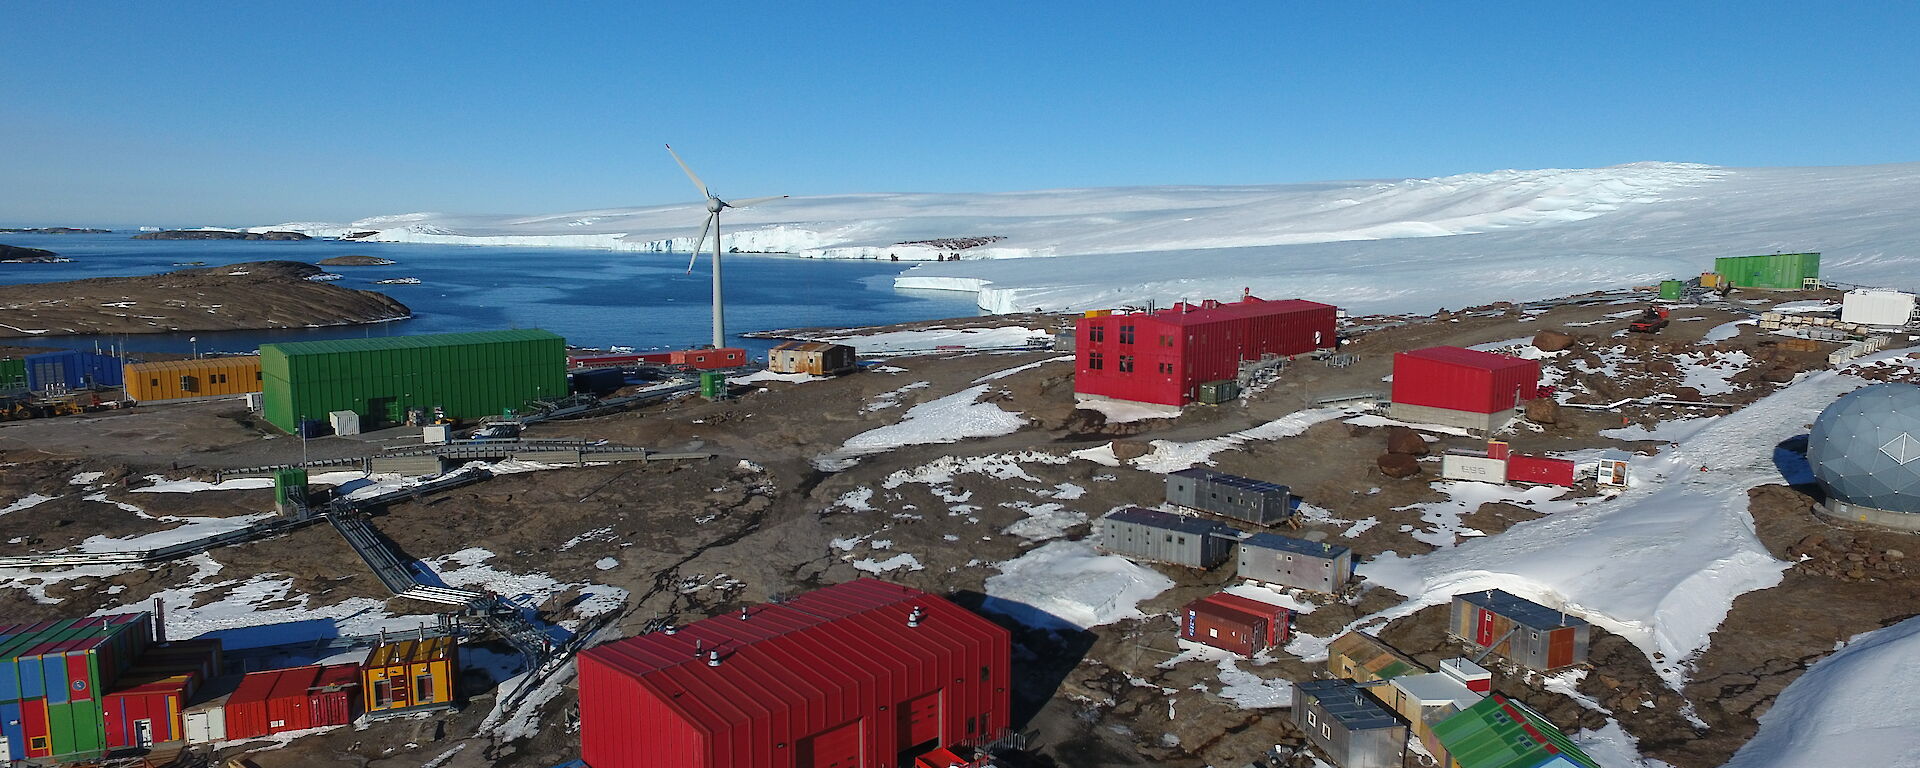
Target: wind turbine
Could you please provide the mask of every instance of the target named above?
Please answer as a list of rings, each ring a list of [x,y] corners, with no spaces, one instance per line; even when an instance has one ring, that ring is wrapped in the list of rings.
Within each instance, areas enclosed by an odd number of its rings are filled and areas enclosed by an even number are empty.
[[[690,259],[688,272],[691,273],[710,230],[713,236],[712,297],[712,347],[717,348],[725,347],[722,281],[720,222],[721,210],[728,208],[742,208],[756,204],[789,197],[785,195],[754,198],[731,202],[718,198],[676,153],[669,144],[666,149],[704,197],[708,214],[702,233],[697,240]]]

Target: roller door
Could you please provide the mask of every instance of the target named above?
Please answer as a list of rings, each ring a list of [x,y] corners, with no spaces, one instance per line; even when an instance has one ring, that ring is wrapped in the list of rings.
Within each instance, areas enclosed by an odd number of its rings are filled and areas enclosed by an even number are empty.
[[[858,768],[862,767],[862,720],[856,720],[808,737],[800,742],[797,757],[797,768]]]
[[[940,737],[941,691],[936,691],[903,703],[897,708],[899,733],[897,744],[903,749],[915,747],[930,742],[937,742]]]

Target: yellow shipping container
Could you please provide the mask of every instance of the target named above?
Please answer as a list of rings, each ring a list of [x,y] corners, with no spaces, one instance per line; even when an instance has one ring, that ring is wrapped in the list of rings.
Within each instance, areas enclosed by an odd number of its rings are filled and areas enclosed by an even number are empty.
[[[441,637],[391,642],[373,647],[362,670],[364,711],[374,713],[413,708],[454,706],[457,695],[457,645],[452,638]]]
[[[1105,317],[1111,315],[1114,311],[1107,309],[1100,310],[1088,310],[1084,312],[1083,316],[1088,318],[1099,317]]]
[[[1704,288],[1716,288],[1721,284],[1722,276],[1717,273],[1711,272],[1705,272],[1700,275],[1700,285]]]
[[[157,401],[259,392],[263,389],[259,356],[248,355],[215,357],[185,360],[128,364],[124,366],[124,385],[128,398],[137,401]]]

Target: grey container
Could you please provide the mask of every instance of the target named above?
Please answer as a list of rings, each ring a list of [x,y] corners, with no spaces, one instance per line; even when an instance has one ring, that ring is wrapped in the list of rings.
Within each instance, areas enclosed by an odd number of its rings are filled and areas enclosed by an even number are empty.
[[[1402,719],[1352,682],[1344,680],[1313,680],[1294,684],[1292,722],[1307,734],[1309,742],[1339,768],[1401,768],[1408,740],[1408,726]]]
[[[1486,590],[1455,595],[1450,608],[1449,634],[1475,648],[1489,651],[1525,668],[1546,672],[1585,662],[1588,656],[1590,626],[1585,620],[1500,590]]]
[[[1346,547],[1260,532],[1240,542],[1236,575],[1243,578],[1325,593],[1335,592],[1352,578],[1352,551]]]
[[[1211,569],[1229,558],[1242,532],[1224,524],[1195,517],[1136,507],[1128,507],[1103,515],[1098,526],[1097,545],[1104,551],[1134,559],[1166,563],[1194,568]]]
[[[1263,526],[1270,526],[1283,521],[1292,514],[1290,489],[1286,486],[1200,468],[1194,468],[1168,474],[1165,485],[1166,501],[1172,504],[1212,513]]]

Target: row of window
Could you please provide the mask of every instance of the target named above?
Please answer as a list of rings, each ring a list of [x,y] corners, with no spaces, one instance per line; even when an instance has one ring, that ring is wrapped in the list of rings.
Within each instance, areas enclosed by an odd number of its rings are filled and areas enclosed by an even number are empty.
[[[1117,355],[1116,371],[1129,373],[1135,371],[1135,355]],[[1088,369],[1093,370],[1105,370],[1105,355],[1101,352],[1095,351],[1088,354]],[[1157,365],[1158,373],[1170,375],[1174,373],[1175,369],[1174,364],[1169,362],[1162,362]]]
[[[1120,325],[1118,329],[1117,339],[1120,344],[1134,344],[1136,336],[1134,325]],[[1088,328],[1088,340],[1092,343],[1103,343],[1105,338],[1105,326],[1096,325]],[[1161,334],[1157,345],[1170,348],[1174,346],[1174,339],[1172,335]]]

